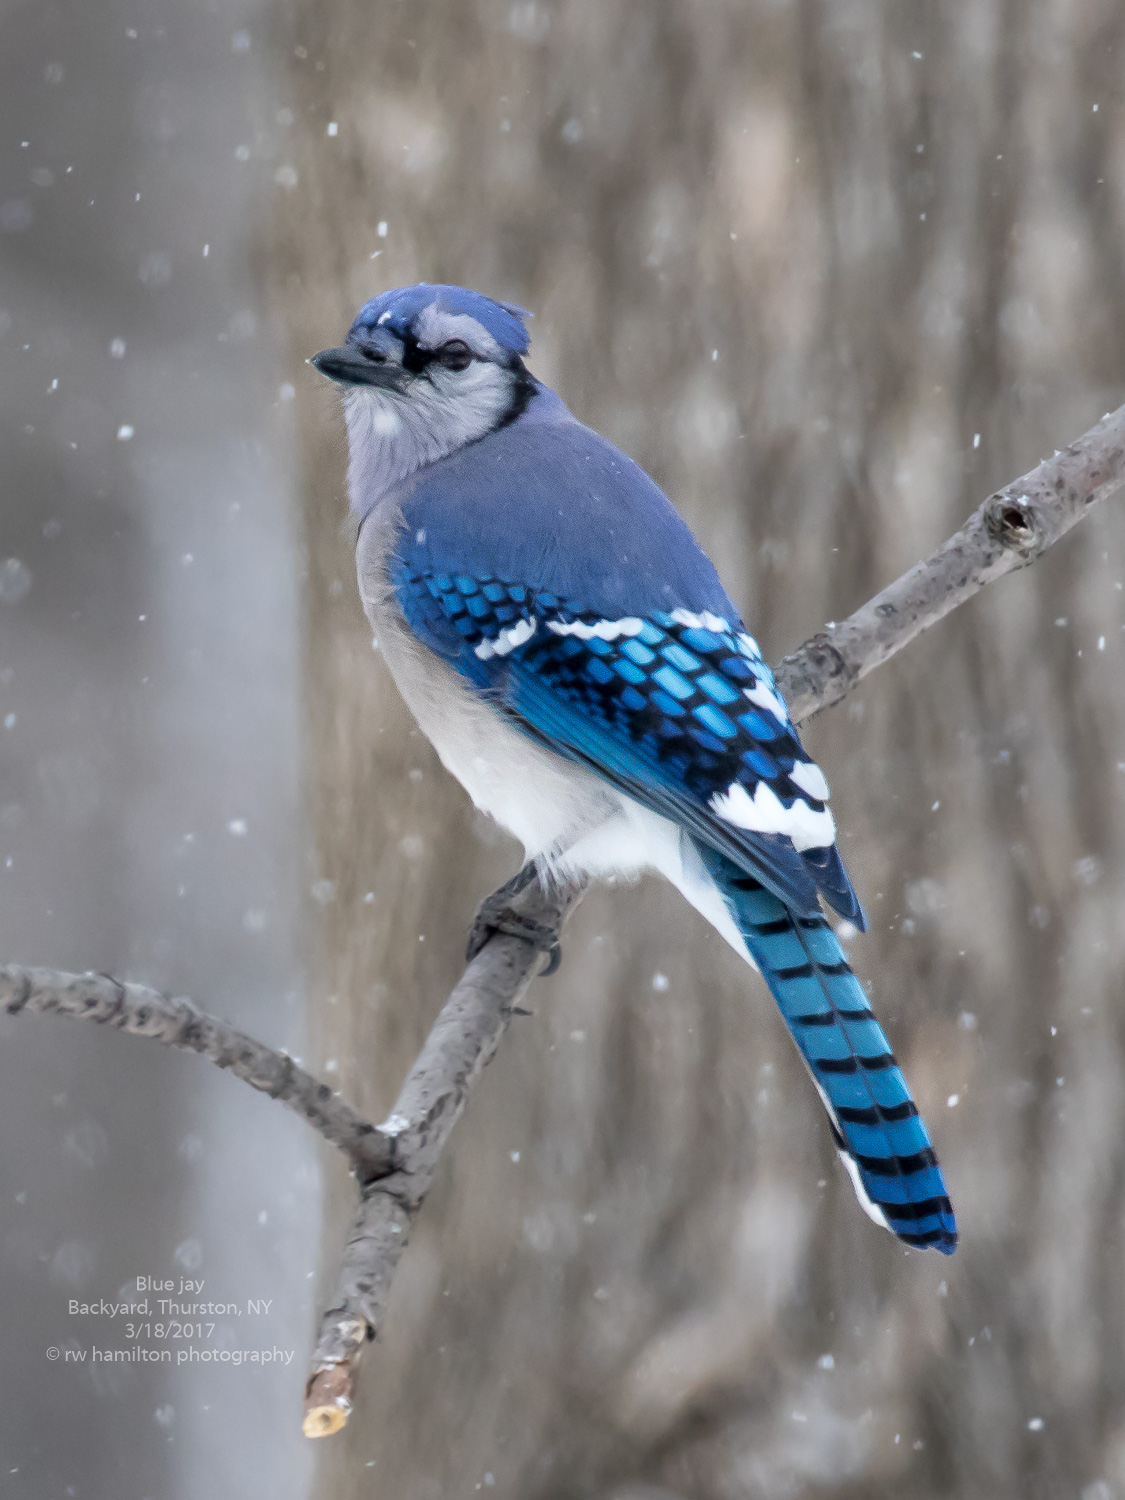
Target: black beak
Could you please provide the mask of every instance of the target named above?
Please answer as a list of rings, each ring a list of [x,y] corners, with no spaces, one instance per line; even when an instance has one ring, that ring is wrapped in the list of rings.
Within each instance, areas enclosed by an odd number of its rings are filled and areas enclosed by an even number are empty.
[[[313,356],[309,362],[322,374],[342,385],[366,385],[399,392],[405,390],[406,374],[402,367],[382,358],[368,356],[355,345],[347,345],[325,350]]]

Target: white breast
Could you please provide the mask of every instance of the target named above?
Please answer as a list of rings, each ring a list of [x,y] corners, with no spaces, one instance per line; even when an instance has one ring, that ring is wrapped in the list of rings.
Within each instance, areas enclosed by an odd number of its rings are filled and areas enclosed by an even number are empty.
[[[402,696],[448,771],[461,783],[475,804],[523,843],[526,857],[561,875],[631,878],[653,870],[668,878],[747,962],[753,963],[724,902],[687,835],[675,823],[641,806],[593,773],[534,742],[476,694],[457,672],[419,641],[408,626],[387,579],[386,560],[401,523],[372,514],[363,524],[356,553],[361,599],[382,654]]]
[[[523,843],[528,858],[544,857],[549,861],[620,809],[622,798],[599,778],[535,743],[474,692],[458,673],[418,640],[408,626],[386,577],[386,558],[398,526],[371,515],[363,526],[357,551],[357,570],[362,601],[380,650],[407,705],[448,771],[461,783],[477,807],[487,813]]]

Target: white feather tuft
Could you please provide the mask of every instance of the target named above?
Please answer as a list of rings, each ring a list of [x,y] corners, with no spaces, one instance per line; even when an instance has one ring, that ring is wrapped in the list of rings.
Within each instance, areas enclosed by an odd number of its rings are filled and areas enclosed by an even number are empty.
[[[816,800],[826,803],[829,798],[830,792],[828,784],[820,768],[812,762],[797,761],[789,773],[789,781]]]
[[[645,621],[634,617],[627,617],[619,620],[600,620],[591,625],[581,621],[566,622],[557,620],[546,622],[549,630],[560,636],[572,635],[584,640],[597,638],[610,642],[622,637],[637,636],[644,628]]]
[[[728,633],[730,629],[729,622],[725,619],[707,611],[695,613],[683,608],[678,608],[672,611],[672,618],[679,624],[686,628],[697,629],[705,629],[715,633]]]
[[[858,1200],[864,1212],[877,1224],[886,1229],[890,1228],[883,1210],[870,1198],[863,1184],[857,1163],[847,1151],[838,1148],[838,1154],[850,1177]]]
[[[781,834],[789,837],[798,852],[811,848],[831,846],[835,839],[835,825],[829,809],[815,812],[803,798],[795,798],[791,807],[786,808],[768,783],[759,780],[752,797],[741,783],[732,783],[726,793],[719,793],[712,797],[710,807],[715,814],[734,826],[756,832]]]
[[[787,708],[779,694],[760,678],[752,689],[743,689],[743,695],[751,702],[769,712],[783,725],[789,723]]]
[[[533,616],[518,621],[513,625],[501,631],[494,639],[481,641],[474,649],[474,653],[480,660],[488,660],[494,657],[502,657],[524,644],[534,635],[537,627],[537,618]]]

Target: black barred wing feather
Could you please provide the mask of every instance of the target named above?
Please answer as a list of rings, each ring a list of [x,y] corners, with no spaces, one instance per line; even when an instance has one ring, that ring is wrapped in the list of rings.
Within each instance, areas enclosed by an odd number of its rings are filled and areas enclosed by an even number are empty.
[[[819,892],[839,913],[863,925],[862,911],[838,856],[825,779],[804,753],[757,645],[738,623],[680,608],[609,620],[519,581],[440,574],[414,574],[402,568],[391,576],[400,603],[413,630],[542,742],[593,769],[644,805],[672,818],[756,877],[796,912],[814,913]]]

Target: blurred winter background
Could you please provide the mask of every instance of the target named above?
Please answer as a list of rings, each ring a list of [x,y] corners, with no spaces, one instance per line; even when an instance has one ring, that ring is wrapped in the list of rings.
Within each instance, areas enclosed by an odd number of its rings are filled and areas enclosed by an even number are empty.
[[[304,365],[376,290],[421,279],[464,282],[534,309],[532,368],[653,473],[683,508],[773,659],[927,553],[984,496],[1125,400],[1125,14],[1114,0],[965,0],[906,8],[881,0],[369,0],[136,0],[4,0],[0,90],[0,373],[5,462],[1,518],[0,653],[0,958],[110,970],[183,992],[308,1060],[379,1118],[460,967],[464,929],[478,898],[514,870],[519,853],[469,809],[399,705],[357,606],[343,516],[344,447],[336,395]],[[821,1111],[765,994],[674,894],[653,883],[591,894],[572,925],[560,975],[538,987],[471,1102],[413,1237],[347,1433],[313,1452],[295,1433],[303,1357],[351,1198],[346,1173],[281,1112],[192,1059],[59,1023],[13,1020],[0,1029],[0,1460],[12,1495],[353,1497],[662,1500],[869,1496],[1125,1499],[1125,518],[1119,501],[1096,514],[1032,572],[1009,579],[885,667],[805,735],[832,780],[845,854],[874,921],[854,953],[937,1139],[963,1230],[955,1259],[908,1253],[864,1219],[833,1153]],[[206,1276],[208,1296],[275,1298],[268,1338],[297,1354],[287,1371],[81,1370],[46,1363],[45,1346],[96,1337],[64,1308],[144,1273]]]
[[[255,233],[271,211],[270,184],[250,158],[277,91],[262,54],[260,4],[36,3],[0,4],[0,443],[0,950],[6,960],[121,973],[185,995],[279,1044],[303,1051],[299,660],[300,553],[294,515],[292,404],[254,261]],[[311,1318],[320,1198],[314,1148],[300,1123],[197,1060],[72,1024],[0,1019],[0,1493],[33,1499],[304,1493],[312,1465],[294,1421]],[[293,1348],[296,1370],[48,1363],[46,1348],[127,1347],[120,1323],[68,1315],[68,1300],[114,1299],[140,1276],[205,1279],[204,1300],[273,1299],[271,1314],[248,1328],[223,1319],[213,1345]]]

